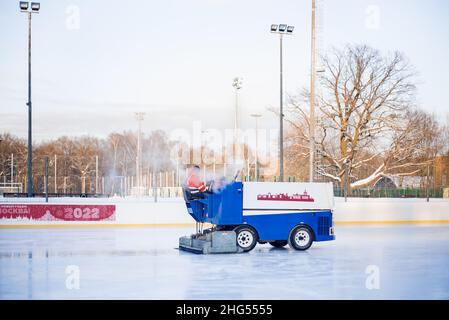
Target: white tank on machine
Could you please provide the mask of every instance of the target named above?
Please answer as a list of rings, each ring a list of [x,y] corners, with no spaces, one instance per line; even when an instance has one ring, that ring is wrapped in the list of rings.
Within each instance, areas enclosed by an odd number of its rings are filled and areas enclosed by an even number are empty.
[[[334,206],[333,186],[332,183],[307,183],[253,182],[245,182],[243,185],[243,206],[244,212],[258,210],[264,211],[281,210],[289,211],[294,210],[333,210]]]

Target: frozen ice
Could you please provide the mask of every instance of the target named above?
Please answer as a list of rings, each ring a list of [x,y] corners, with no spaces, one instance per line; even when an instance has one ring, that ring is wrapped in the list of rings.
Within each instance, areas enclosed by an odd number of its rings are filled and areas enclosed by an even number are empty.
[[[197,255],[177,250],[178,237],[192,233],[192,228],[98,228],[0,229],[0,299],[449,299],[449,225],[418,225],[372,226],[351,225],[336,227],[337,241],[325,243],[315,243],[309,251],[299,252],[288,249],[275,249],[268,245],[258,245],[252,252],[245,254],[215,255]],[[71,265],[79,270],[79,289],[67,284],[73,274]],[[379,285],[372,286],[373,274]]]

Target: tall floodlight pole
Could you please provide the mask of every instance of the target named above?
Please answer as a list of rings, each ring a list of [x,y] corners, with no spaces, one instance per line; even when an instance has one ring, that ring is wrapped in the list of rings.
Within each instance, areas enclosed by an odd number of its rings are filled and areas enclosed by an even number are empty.
[[[311,47],[311,68],[310,91],[310,115],[309,138],[310,142],[309,150],[310,154],[309,159],[309,181],[312,182],[314,181],[315,164],[315,106],[315,93],[316,71],[316,0],[312,0],[312,8]]]
[[[234,154],[233,158],[235,163],[237,159],[236,157],[237,153],[239,149],[238,141],[239,119],[239,91],[242,89],[243,85],[243,79],[239,77],[235,77],[233,81],[232,86],[234,87],[235,91],[235,109],[234,130]]]
[[[54,192],[56,195],[57,191],[57,156],[55,153],[54,158]]]
[[[205,138],[208,132],[208,130],[202,130],[201,133],[201,162],[202,163],[198,164],[203,170],[203,181],[207,180],[206,179],[206,172],[205,153],[205,146],[207,141],[205,141]]]
[[[280,38],[280,108],[279,119],[280,123],[279,130],[280,130],[279,137],[279,181],[282,182],[284,181],[284,164],[283,135],[283,120],[284,116],[283,111],[283,35],[292,35],[295,26],[290,26],[286,24],[282,24],[278,25],[276,24],[272,24],[270,29],[272,33],[279,34]]]
[[[48,182],[49,176],[49,159],[47,155],[45,158],[44,174],[45,172],[45,184],[44,188],[45,196],[45,202],[48,202],[48,190],[49,180]]]
[[[95,157],[95,192],[97,195],[98,191],[98,184],[99,178],[98,174],[99,170],[99,159],[98,155],[96,156]]]
[[[255,120],[255,143],[255,181],[258,182],[259,180],[259,170],[258,151],[258,122],[259,118],[263,115],[259,114],[251,114],[251,118],[252,116]]]
[[[136,177],[137,195],[140,196],[141,194],[141,177],[142,159],[141,140],[141,136],[142,122],[144,118],[145,113],[140,112],[136,112],[138,113],[135,113],[136,120],[138,121],[138,129],[137,140],[136,161]]]
[[[13,187],[14,179],[14,155],[15,154],[11,153],[11,162],[10,171],[11,177],[10,182],[11,188]]]
[[[38,13],[40,9],[40,3],[32,2],[31,5],[25,1],[20,1],[20,8],[21,12],[27,13],[28,17],[28,100],[27,104],[28,108],[28,146],[27,169],[27,192],[29,198],[33,196],[32,166],[32,113],[31,90],[31,23],[32,13]]]

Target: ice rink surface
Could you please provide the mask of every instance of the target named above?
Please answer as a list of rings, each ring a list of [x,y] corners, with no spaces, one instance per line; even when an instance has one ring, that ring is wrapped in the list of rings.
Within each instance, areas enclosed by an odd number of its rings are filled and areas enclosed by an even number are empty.
[[[192,232],[192,228],[152,228],[0,229],[0,299],[7,299],[449,299],[449,225],[353,226],[337,226],[337,240],[329,243],[315,243],[309,251],[299,252],[288,249],[275,249],[268,245],[259,245],[249,254],[217,255],[196,255],[176,250],[178,237]],[[380,286],[376,290],[376,278]]]

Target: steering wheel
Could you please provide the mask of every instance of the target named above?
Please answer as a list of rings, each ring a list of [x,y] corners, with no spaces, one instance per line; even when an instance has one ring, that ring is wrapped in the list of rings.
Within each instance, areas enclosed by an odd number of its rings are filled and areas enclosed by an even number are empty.
[[[214,181],[215,182],[216,181],[212,180],[208,182],[207,185],[207,189],[205,189],[209,192],[213,192]]]
[[[234,177],[233,181],[235,182],[239,176],[241,171],[240,169],[238,170],[237,171]]]

